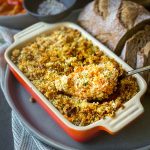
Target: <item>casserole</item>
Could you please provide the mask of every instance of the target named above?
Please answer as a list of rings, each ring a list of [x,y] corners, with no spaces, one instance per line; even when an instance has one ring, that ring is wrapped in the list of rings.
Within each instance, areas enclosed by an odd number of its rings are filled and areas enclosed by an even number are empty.
[[[16,66],[11,60],[10,57],[11,53],[13,49],[22,47],[23,46],[28,42],[34,41],[35,37],[39,36],[40,34],[47,33],[61,26],[64,26],[76,29],[81,32],[81,34],[85,36],[87,39],[91,40],[93,44],[99,47],[104,53],[110,57],[115,59],[118,63],[122,65],[123,69],[127,71],[132,70],[132,68],[130,67],[117,56],[107,48],[76,24],[70,23],[69,22],[50,25],[42,22],[40,22],[22,31],[14,36],[15,42],[6,50],[5,55],[6,60],[11,70],[15,76],[20,82],[31,94],[42,107],[51,115],[68,134],[74,139],[78,141],[85,141],[89,139],[95,135],[100,130],[104,130],[112,134],[116,133],[117,132],[136,118],[141,114],[142,114],[144,110],[143,107],[140,102],[140,99],[146,90],[147,87],[145,82],[143,78],[139,75],[134,75],[137,80],[139,87],[139,91],[134,97],[124,104],[125,108],[121,109],[116,112],[116,116],[115,118],[111,118],[107,117],[106,119],[102,119],[96,122],[89,125],[83,127],[77,126],[76,126],[71,123],[66,119],[63,116],[44,96],[44,95],[39,92],[35,87]]]

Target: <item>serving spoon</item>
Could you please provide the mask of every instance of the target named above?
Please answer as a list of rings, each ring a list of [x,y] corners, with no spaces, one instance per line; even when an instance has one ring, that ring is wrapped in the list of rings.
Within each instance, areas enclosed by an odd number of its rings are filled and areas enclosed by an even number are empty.
[[[137,73],[146,71],[150,70],[150,65],[148,66],[143,67],[136,69],[132,70],[127,72],[126,76],[129,76]]]

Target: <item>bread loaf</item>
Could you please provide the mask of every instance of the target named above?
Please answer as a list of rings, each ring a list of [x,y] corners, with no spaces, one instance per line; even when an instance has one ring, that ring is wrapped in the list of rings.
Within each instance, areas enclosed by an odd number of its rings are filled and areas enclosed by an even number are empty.
[[[142,5],[149,10],[150,10],[150,0],[130,0],[132,1],[141,5]]]
[[[139,51],[141,52],[137,53],[137,68],[141,67],[150,65],[150,41]],[[144,77],[143,78],[147,81],[148,88],[148,92],[150,93],[150,71],[146,71],[140,74]],[[140,56],[142,58],[142,62],[140,63],[138,59],[139,59]],[[143,63],[143,66],[142,65]]]
[[[144,63],[143,67],[144,66],[150,65],[150,41],[149,41],[142,50],[142,51],[144,54],[144,62],[143,65]],[[143,73],[143,77],[144,77],[148,84],[148,88],[150,93],[150,71],[145,72]]]
[[[145,25],[145,23],[150,22],[150,12],[149,12],[142,6],[130,1],[116,0],[118,1],[110,0],[95,0],[87,5],[83,10],[79,16],[78,20],[79,24],[94,36],[100,41],[112,50],[119,55],[127,39],[129,39],[131,36]]]
[[[121,55],[122,59],[124,59],[131,67],[135,69],[135,68],[139,68],[141,67],[150,65],[150,25],[147,25],[144,29],[144,30],[139,31],[135,34],[128,40],[126,42]],[[150,89],[150,72],[147,72],[149,71],[141,73],[141,74],[147,82],[148,84],[148,89]]]
[[[145,54],[143,53],[145,52],[141,51],[144,46],[150,41],[150,26],[146,26],[144,30],[139,31],[136,33],[128,40],[126,42],[121,55],[122,59],[126,61],[132,68],[135,68],[144,66],[144,58],[142,54]],[[137,57],[137,53],[138,55],[138,60]]]

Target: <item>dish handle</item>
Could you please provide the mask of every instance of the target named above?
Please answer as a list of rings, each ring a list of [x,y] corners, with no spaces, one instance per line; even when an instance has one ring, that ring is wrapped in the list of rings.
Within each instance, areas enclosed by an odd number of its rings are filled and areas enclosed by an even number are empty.
[[[34,32],[39,30],[40,29],[44,29],[42,28],[48,27],[51,25],[43,22],[38,22],[40,23],[37,23],[25,29],[14,35],[14,39],[15,41],[19,40],[24,37],[30,35],[28,34],[33,34]]]
[[[140,101],[140,99],[136,99],[136,98],[128,102],[126,106],[125,104],[125,107],[116,114],[116,118],[110,119],[109,119],[105,121],[104,122],[103,129],[107,131],[112,134],[116,133],[117,132],[127,125],[131,122],[136,118],[141,115],[144,111],[144,109]],[[101,129],[101,126],[100,127]]]

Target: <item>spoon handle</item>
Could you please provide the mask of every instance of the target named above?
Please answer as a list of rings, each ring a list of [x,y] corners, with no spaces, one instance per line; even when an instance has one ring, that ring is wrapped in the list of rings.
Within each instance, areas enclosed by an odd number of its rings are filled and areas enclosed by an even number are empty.
[[[150,70],[150,65],[145,67],[139,68],[134,70],[128,71],[127,75],[129,76],[137,73]]]

